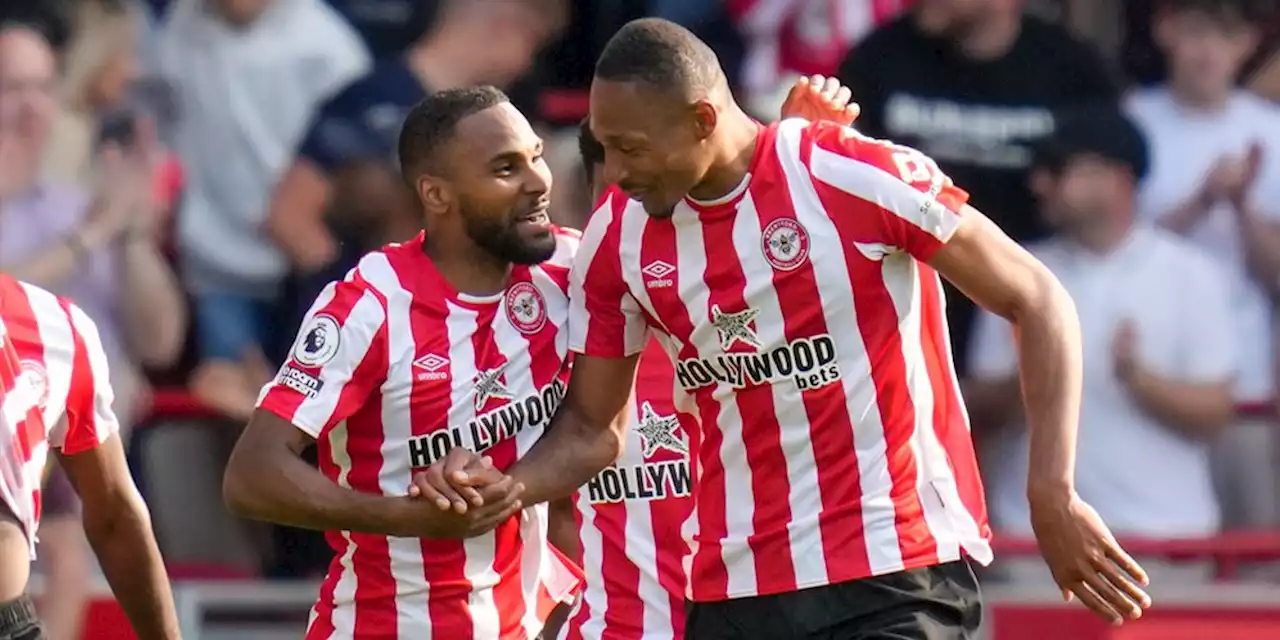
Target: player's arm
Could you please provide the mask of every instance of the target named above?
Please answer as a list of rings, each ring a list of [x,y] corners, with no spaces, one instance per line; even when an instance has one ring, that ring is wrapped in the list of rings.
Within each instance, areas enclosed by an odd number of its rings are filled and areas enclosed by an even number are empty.
[[[575,352],[572,372],[565,400],[552,420],[547,433],[508,473],[525,488],[524,501],[529,504],[565,498],[620,456],[625,438],[638,360],[646,339],[647,325],[621,274],[619,251],[621,219],[627,199],[616,190],[606,196],[586,227],[571,271],[569,335],[570,349]]]
[[[108,382],[108,366],[95,325],[78,308],[66,305],[75,339],[72,373],[64,418],[51,435],[57,458],[81,498],[83,526],[111,588],[140,639],[179,639],[179,627],[169,582],[152,528],[149,512],[132,479],[118,432],[118,423],[112,409],[113,395]]]

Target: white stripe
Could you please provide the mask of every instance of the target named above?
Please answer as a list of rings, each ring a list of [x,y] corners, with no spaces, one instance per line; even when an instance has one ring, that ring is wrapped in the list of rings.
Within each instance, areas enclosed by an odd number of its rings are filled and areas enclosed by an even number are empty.
[[[77,306],[70,305],[70,321],[74,332],[79,334],[82,340],[90,370],[93,398],[93,425],[96,442],[103,442],[110,436],[119,431],[119,424],[113,408],[114,394],[110,382],[110,373],[107,359],[97,327],[93,321]]]
[[[592,322],[586,303],[586,296],[583,285],[591,264],[604,239],[613,219],[612,198],[617,196],[606,197],[601,205],[592,215],[585,230],[570,273],[569,297],[570,303],[569,325],[570,349],[580,352],[584,350],[587,336]]]
[[[913,259],[900,259],[882,260],[882,278],[898,315],[907,387],[914,409],[914,423],[909,445],[916,464],[917,496],[921,503],[926,526],[936,540],[938,560],[944,562],[959,559],[959,541],[949,516],[935,487],[935,481],[955,485],[954,478],[944,456],[941,467],[936,466],[937,460],[928,455],[928,441],[936,438],[933,427],[933,416],[935,401],[921,341],[922,302],[918,282],[918,263]]]
[[[620,243],[618,250],[620,255],[621,275],[630,292],[631,304],[642,308],[656,324],[653,328],[665,333],[671,333],[663,324],[657,313],[644,281],[642,257],[642,247],[647,225],[651,223],[651,219],[640,204],[629,201],[623,213],[620,237],[628,240]],[[700,275],[690,273],[691,282],[702,287]],[[681,273],[679,269],[671,276],[677,278],[678,286],[684,286],[678,280]]]
[[[770,384],[776,418],[779,424],[779,444],[786,466],[790,523],[788,527],[791,561],[798,587],[827,583],[826,561],[818,519],[822,506],[815,457],[810,435],[811,427],[801,392],[792,381]],[[760,343],[770,347],[777,347],[788,344],[784,312],[778,290],[774,285],[774,269],[765,258],[762,250],[740,251],[739,258],[746,282],[746,298],[759,313],[755,322]],[[752,196],[749,192],[740,203],[733,231],[733,247],[760,247],[763,226],[760,214]],[[757,496],[758,501],[777,500],[782,496]]]
[[[452,389],[449,425],[465,425],[476,417],[473,382],[478,372],[476,368],[476,355],[472,338],[478,329],[478,316],[476,312],[449,301],[446,323],[450,346],[449,358],[452,370]],[[474,636],[478,638],[498,637],[500,628],[498,613],[492,589],[498,582],[498,574],[493,569],[495,536],[491,533],[464,541],[464,573],[473,585],[469,600],[469,608],[473,621]],[[478,447],[469,429],[463,429],[463,444],[473,451]]]
[[[339,532],[346,541],[346,551],[339,559],[340,569],[333,596],[335,605],[332,612],[331,623],[337,637],[352,637],[355,629],[355,613],[353,604],[357,585],[357,579],[354,571],[353,558],[356,547],[349,532]],[[348,447],[348,433],[345,421],[330,431],[329,442],[332,462],[338,470],[336,482],[339,486],[350,489],[349,476],[352,467]]]
[[[921,192],[898,177],[874,165],[834,153],[814,144],[809,165],[813,177],[858,198],[873,203],[944,242],[949,239],[959,225],[960,217],[936,200],[936,190],[941,188],[942,173],[935,173],[931,193]],[[799,123],[788,128],[798,130],[804,126],[804,121],[792,120],[784,124]]]
[[[710,393],[720,407],[715,425],[701,424],[704,443],[709,429],[719,429],[724,433],[720,450],[716,453],[724,469],[726,538],[719,541],[721,557],[727,569],[727,590],[729,594],[754,593],[757,583],[753,553],[746,538],[753,529],[756,496],[752,492],[752,472],[748,464],[742,428],[742,418],[735,400],[736,392],[728,383],[718,382]],[[689,339],[690,345],[699,357],[721,353],[718,334],[714,324],[708,320],[711,303],[708,289],[701,277],[708,268],[702,225],[697,213],[682,202],[677,206],[672,221],[676,225],[677,267],[680,273],[690,274],[689,280],[681,279],[680,298],[691,315],[693,331]],[[694,512],[684,525],[685,538],[689,541],[691,553],[684,561],[687,576],[691,576],[691,564],[694,556],[703,552],[698,542],[700,513],[695,501]],[[690,579],[688,590],[691,598],[693,583]],[[700,419],[700,413],[695,413],[695,418]]]
[[[580,630],[584,638],[589,639],[600,638],[604,629],[604,615],[608,605],[608,599],[603,576],[604,566],[603,551],[605,542],[596,522],[598,515],[590,502],[589,491],[584,487],[578,491],[577,500],[582,522],[579,532],[581,544],[583,568],[586,578],[586,585],[582,598],[582,606],[588,607],[589,617],[581,626]],[[571,625],[565,624],[566,633]]]
[[[860,476],[864,535],[871,571],[876,575],[902,570],[903,566],[896,529],[892,487],[886,459],[886,442],[867,350],[856,324],[853,290],[846,261],[834,259],[843,254],[838,231],[825,211],[800,157],[800,140],[805,121],[788,120],[777,126],[776,141],[780,163],[786,178],[798,219],[808,232],[811,244],[810,256],[832,256],[820,262],[811,257],[815,279],[822,296],[822,308],[837,348],[837,359],[841,372],[841,381],[853,426],[853,437]]]
[[[406,444],[414,437],[412,392],[413,384],[412,362],[415,358],[416,342],[412,324],[413,310],[411,293],[404,288],[390,264],[384,260],[379,262],[364,261],[360,271],[386,299],[387,371],[384,391],[381,395],[381,419],[383,427],[380,467],[378,473],[379,489],[385,496],[404,496],[412,480],[405,450]],[[433,634],[427,605],[430,587],[424,577],[424,560],[420,539],[388,536],[389,571],[395,583],[395,602],[398,633],[428,640]]]

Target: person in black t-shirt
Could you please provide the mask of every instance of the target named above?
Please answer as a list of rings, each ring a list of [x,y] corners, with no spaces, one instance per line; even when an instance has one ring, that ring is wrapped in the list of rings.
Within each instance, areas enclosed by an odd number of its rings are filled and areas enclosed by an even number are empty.
[[[840,68],[839,79],[851,89],[863,112],[857,126],[864,133],[914,147],[934,158],[953,179],[971,192],[971,201],[1016,241],[1025,242],[1043,238],[1048,231],[1039,217],[1026,179],[1033,148],[1053,131],[1056,111],[1096,102],[1118,103],[1119,89],[1101,58],[1064,28],[1022,13],[1021,3],[1014,0],[919,0],[912,11],[876,30],[850,51]],[[952,294],[948,310],[958,369],[965,369],[965,350],[973,309],[964,296]]]

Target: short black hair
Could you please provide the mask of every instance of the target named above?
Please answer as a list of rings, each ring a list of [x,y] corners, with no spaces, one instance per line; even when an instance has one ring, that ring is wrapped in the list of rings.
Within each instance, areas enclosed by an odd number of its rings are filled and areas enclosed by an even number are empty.
[[[411,183],[421,171],[434,169],[432,162],[434,154],[452,138],[459,122],[468,116],[510,101],[504,92],[492,86],[482,85],[441,91],[430,95],[416,104],[407,114],[398,138],[398,158],[402,173],[406,181]]]
[[[589,179],[595,168],[604,162],[604,149],[602,144],[595,138],[590,129],[589,119],[584,118],[579,125],[578,144],[583,167]]]
[[[1189,12],[1193,11],[1205,14],[1217,20],[1229,23],[1252,23],[1262,24],[1273,17],[1276,7],[1275,0],[1163,0],[1158,6],[1168,11],[1179,12]]]
[[[641,18],[627,23],[617,31],[605,46],[596,64],[595,77],[605,80],[620,81],[640,81],[661,89],[677,91],[689,97],[699,97],[728,84],[718,58],[711,48],[687,29],[673,22],[657,18]]]

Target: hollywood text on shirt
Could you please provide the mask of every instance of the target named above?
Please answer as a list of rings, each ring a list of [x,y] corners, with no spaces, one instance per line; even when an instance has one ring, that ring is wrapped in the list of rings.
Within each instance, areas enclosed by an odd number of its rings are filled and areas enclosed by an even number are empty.
[[[765,349],[753,327],[758,310],[750,308],[737,312],[724,312],[716,305],[712,310],[712,320],[719,336],[722,353],[707,357],[685,358],[676,363],[676,376],[680,385],[689,392],[722,383],[736,389],[774,384],[789,380],[802,390],[820,388],[839,380],[841,376],[834,341],[828,333],[796,339],[772,349]]]
[[[407,452],[412,468],[426,467],[445,457],[452,447],[463,446],[468,441],[463,437],[469,434],[475,453],[481,453],[533,426],[546,426],[563,399],[567,388],[565,382],[558,378],[531,394],[516,397],[490,370],[477,375],[477,396],[484,395],[486,404],[495,399],[508,400],[496,408],[478,414],[462,426],[450,426],[408,440]]]
[[[589,501],[594,504],[618,503],[629,500],[658,500],[671,497],[684,497],[689,495],[691,486],[687,443],[681,435],[679,421],[674,415],[659,414],[649,402],[642,402],[639,419],[633,430],[640,441],[643,462],[638,464],[607,467],[588,482],[586,486]]]

